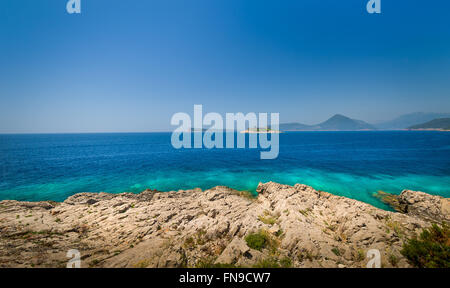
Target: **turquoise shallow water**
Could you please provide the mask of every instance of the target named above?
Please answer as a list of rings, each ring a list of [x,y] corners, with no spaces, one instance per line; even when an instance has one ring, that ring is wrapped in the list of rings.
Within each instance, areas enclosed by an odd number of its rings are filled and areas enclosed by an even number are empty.
[[[287,184],[303,183],[328,192],[360,200],[385,209],[390,209],[372,195],[379,190],[398,194],[404,189],[419,190],[434,194],[450,197],[450,133],[429,131],[394,131],[390,132],[303,132],[280,134],[280,154],[276,160],[259,160],[259,149],[174,149],[170,144],[170,133],[33,135],[0,135],[0,158],[1,162],[0,199],[10,199],[34,201],[41,200],[53,200],[60,201],[77,192],[139,192],[147,188],[165,191],[198,187],[205,189],[218,185],[225,185],[237,189],[254,191],[259,182],[274,181]]]

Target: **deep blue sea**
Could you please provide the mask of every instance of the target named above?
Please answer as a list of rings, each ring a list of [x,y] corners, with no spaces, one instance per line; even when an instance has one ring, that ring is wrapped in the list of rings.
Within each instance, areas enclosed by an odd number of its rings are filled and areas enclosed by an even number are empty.
[[[274,181],[286,184],[304,183],[317,189],[360,200],[385,209],[389,209],[372,195],[379,190],[398,194],[404,189],[420,190],[429,193],[450,197],[450,133],[434,131],[366,131],[362,132],[294,132],[280,134],[280,156],[274,160],[260,160],[259,149],[175,149],[171,147],[170,133],[151,133],[15,135],[0,135],[0,200],[9,199],[34,201],[41,200],[52,200],[61,201],[77,192],[140,192],[147,188],[168,191],[198,187],[205,189],[218,185],[225,185],[237,189],[254,191],[259,182]]]

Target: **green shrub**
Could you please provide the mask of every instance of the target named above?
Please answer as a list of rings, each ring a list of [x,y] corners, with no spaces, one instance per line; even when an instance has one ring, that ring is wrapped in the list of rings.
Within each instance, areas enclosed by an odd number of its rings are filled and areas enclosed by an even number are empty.
[[[394,254],[390,254],[389,257],[389,262],[390,262],[392,266],[396,267],[399,261],[399,260]]]
[[[396,221],[391,221],[393,220],[388,219],[386,223],[387,228],[388,226],[388,231],[393,230],[395,234],[399,237],[404,237],[404,229],[401,223]]]
[[[187,248],[191,248],[195,247],[195,241],[193,237],[189,237],[185,239],[184,243],[184,247]]]
[[[233,190],[232,189],[231,194],[239,196],[247,199],[252,200],[252,201],[257,199],[257,193],[256,195],[250,191],[241,191]]]
[[[330,250],[337,256],[340,256],[341,254],[339,249],[335,247]]]
[[[308,209],[300,210],[299,211],[303,216],[307,217],[311,211],[311,210],[310,208],[306,208]]]
[[[307,259],[307,260],[312,261],[316,258],[317,258],[318,255],[315,255],[310,251],[306,249],[303,249],[298,255],[297,257],[300,262],[301,262]]]
[[[365,255],[364,250],[360,249],[358,249],[354,254],[353,252],[354,259],[355,261],[360,262],[364,260],[366,256]]]
[[[277,237],[281,237],[283,234],[284,233],[282,229],[280,229],[276,232],[275,233],[274,235]]]
[[[409,240],[403,245],[403,249],[401,250],[401,254],[406,257],[411,265],[421,268],[450,268],[450,230],[447,224],[444,223],[441,228],[434,223],[429,229],[424,229],[418,238],[416,237]]]
[[[264,216],[260,215],[258,218],[259,220],[265,224],[272,225],[276,223],[277,219],[271,216]]]
[[[217,263],[215,263],[210,259],[208,260],[200,260],[195,266],[195,268],[240,268],[240,266],[236,266],[235,264]]]
[[[269,242],[270,239],[268,238],[267,234],[262,232],[262,231],[257,232],[259,233],[254,233],[250,234],[245,237],[245,240],[248,246],[249,247],[253,249],[261,251],[262,249],[266,247]]]
[[[206,243],[205,234],[206,236],[206,231],[202,229],[201,229],[197,231],[196,236],[196,243],[199,245],[204,245]]]
[[[283,258],[279,260],[281,261],[279,261],[281,265],[281,267],[286,268],[292,267],[292,260],[290,258],[286,257]]]
[[[258,261],[255,265],[254,263],[253,268],[280,268],[280,266],[278,263],[276,258],[271,257]]]

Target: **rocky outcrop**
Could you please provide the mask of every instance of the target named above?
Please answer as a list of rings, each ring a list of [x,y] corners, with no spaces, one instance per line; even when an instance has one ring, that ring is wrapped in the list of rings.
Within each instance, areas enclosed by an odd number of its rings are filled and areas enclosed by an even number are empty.
[[[389,205],[394,209],[399,212],[427,220],[427,221],[441,223],[450,221],[450,199],[439,196],[433,195],[418,191],[403,190],[401,194],[397,195],[379,191],[374,196],[378,198],[383,202]]]
[[[205,267],[222,264],[246,267],[259,266],[266,264],[297,267],[365,267],[368,261],[366,254],[371,249],[378,249],[381,254],[381,262],[384,267],[410,267],[399,252],[405,239],[414,235],[434,221],[449,221],[448,199],[419,192],[403,191],[398,200],[406,207],[406,213],[395,213],[379,209],[365,203],[316,190],[311,187],[299,184],[291,186],[270,182],[258,185],[258,198],[248,197],[247,193],[220,186],[204,191],[197,189],[182,191],[162,192],[147,190],[139,194],[80,193],[72,196],[61,203],[0,201],[0,267],[65,267],[68,260],[67,251],[74,248],[81,252],[81,267]],[[249,235],[257,235],[258,243],[251,243]]]
[[[450,222],[450,202],[448,198],[444,198],[439,196],[435,196],[422,192],[408,190],[404,190],[398,197],[399,204],[403,206],[404,212],[410,215],[425,219],[430,221],[437,222]]]

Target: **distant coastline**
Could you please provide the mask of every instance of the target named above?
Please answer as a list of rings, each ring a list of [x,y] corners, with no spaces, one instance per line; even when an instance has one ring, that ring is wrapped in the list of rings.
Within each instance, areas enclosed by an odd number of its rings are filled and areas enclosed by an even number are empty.
[[[240,132],[240,133],[251,134],[278,134],[283,133],[283,132],[279,130],[265,129],[261,129],[257,128],[255,129],[248,129]]]
[[[425,130],[444,131],[450,131],[450,118],[439,118],[427,122],[409,127],[407,128],[410,130]]]
[[[450,129],[436,128],[419,128],[415,129],[404,129],[407,131],[437,131],[446,132],[450,132]]]

